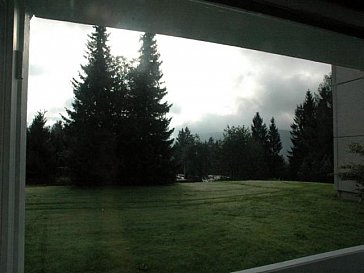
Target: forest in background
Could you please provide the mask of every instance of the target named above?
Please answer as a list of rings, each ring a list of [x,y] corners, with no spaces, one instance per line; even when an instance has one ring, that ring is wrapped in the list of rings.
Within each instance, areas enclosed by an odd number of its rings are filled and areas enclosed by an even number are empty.
[[[304,181],[333,182],[333,149],[332,98],[331,77],[326,75],[316,92],[307,91],[304,101],[296,107],[294,118],[290,130],[292,145],[287,162],[281,154],[282,144],[274,117],[266,124],[257,112],[253,118],[250,126],[242,125],[226,126],[222,139],[209,138],[203,141],[187,127],[181,129],[174,141],[171,136],[173,129],[169,127],[171,119],[167,115],[172,105],[165,101],[167,90],[162,81],[161,61],[154,34],[146,33],[140,37],[141,45],[138,59],[130,61],[122,57],[112,56],[108,44],[108,34],[105,27],[95,26],[87,44],[87,64],[82,66],[78,81],[73,79],[74,98],[71,109],[67,109],[67,115],[50,127],[46,125],[46,111],[39,111],[27,129],[27,184],[72,184],[85,186],[104,185],[146,185],[167,184],[175,182],[177,178],[187,181],[201,181],[207,179],[286,179]]]

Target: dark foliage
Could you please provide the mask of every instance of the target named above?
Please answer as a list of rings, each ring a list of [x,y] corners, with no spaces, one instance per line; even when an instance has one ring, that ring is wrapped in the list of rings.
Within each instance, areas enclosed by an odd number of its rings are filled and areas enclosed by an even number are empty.
[[[293,146],[289,156],[291,178],[306,181],[332,182],[333,158],[333,139],[332,116],[332,97],[331,78],[327,75],[318,90],[318,94],[315,98],[310,91],[307,91],[304,103],[297,106],[295,113],[294,122],[291,126],[291,138]]]
[[[271,119],[269,128],[268,133],[268,162],[269,174],[271,178],[281,179],[284,175],[284,170],[285,166],[283,156],[279,154],[282,149],[282,144],[280,139],[280,135],[276,126],[274,118],[272,117]]]
[[[42,184],[49,183],[53,175],[52,170],[54,163],[51,156],[52,154],[52,148],[50,140],[50,130],[46,123],[45,112],[38,111],[31,124],[27,130],[27,137],[26,180],[27,184]]]
[[[169,128],[171,119],[167,116],[172,105],[165,100],[167,91],[162,80],[161,63],[154,34],[146,33],[141,36],[140,57],[134,62],[128,62],[124,57],[113,57],[107,44],[108,36],[105,27],[95,26],[87,44],[86,65],[82,66],[78,81],[73,78],[74,98],[72,109],[67,109],[68,116],[50,128],[46,126],[45,112],[38,112],[28,130],[27,165],[27,181],[35,183],[57,183],[70,179],[72,183],[84,186],[111,184],[126,185],[145,185],[167,184],[175,181],[176,173],[183,173],[186,179],[200,181],[211,175],[221,175],[236,179],[279,179],[285,176],[285,162],[280,153],[282,145],[274,117],[270,122],[269,129],[257,111],[252,121],[251,130],[243,126],[227,127],[224,131],[223,140],[216,141],[211,138],[207,141],[202,142],[197,134],[193,135],[187,127],[179,131],[173,150],[171,135],[174,130]],[[291,137],[293,146],[289,156],[291,178],[308,181],[318,181],[327,182],[333,180],[330,176],[333,167],[332,122],[332,101],[331,78],[326,76],[323,83],[319,86],[317,96],[307,91],[305,101],[296,107],[294,121],[291,127]]]
[[[211,136],[204,144],[206,148],[207,152],[207,156],[208,160],[204,163],[207,165],[208,174],[215,175],[219,175],[223,173],[222,164],[223,159],[222,156],[222,141],[220,140],[214,140]]]
[[[174,147],[174,155],[176,163],[177,171],[179,173],[183,173],[184,177],[188,179],[192,174],[191,168],[193,164],[194,159],[190,157],[194,156],[194,154],[192,151],[197,141],[197,136],[192,134],[188,127],[181,129],[178,133]]]
[[[186,180],[195,181],[201,181],[208,178],[208,175],[218,175],[222,173],[220,160],[221,154],[221,141],[215,141],[210,137],[208,141],[202,142],[197,134],[192,134],[188,127],[180,129],[174,147],[174,156],[176,162],[177,172],[183,174]]]
[[[260,147],[263,152],[263,157],[259,165],[260,170],[257,174],[257,179],[265,179],[269,177],[271,177],[269,170],[269,163],[270,159],[269,148],[269,143],[268,132],[267,127],[263,120],[260,116],[259,112],[257,112],[252,121],[251,130],[252,138],[255,142]]]
[[[113,184],[163,184],[173,182],[175,175],[172,160],[172,152],[170,136],[172,131],[168,127],[171,120],[165,117],[171,107],[168,103],[162,101],[167,92],[162,86],[159,56],[155,39],[153,34],[144,34],[141,38],[142,45],[138,64],[135,68],[123,58],[113,58],[107,45],[107,37],[106,28],[97,26],[88,43],[88,64],[82,67],[83,72],[80,76],[80,81],[74,80],[74,91],[75,97],[72,110],[67,111],[69,117],[65,118],[69,143],[69,166],[74,182],[84,185]]]
[[[260,164],[264,159],[264,151],[261,145],[258,144],[253,138],[249,129],[243,126],[233,127],[228,127],[224,131],[224,138],[222,144],[222,165],[224,172],[224,174],[234,180],[239,179],[255,179],[260,177],[261,168]]]
[[[108,35],[105,27],[95,26],[94,31],[89,37],[89,41],[87,45],[87,65],[81,66],[82,72],[79,76],[80,80],[73,80],[74,94],[73,109],[67,109],[68,118],[65,118],[66,128],[69,144],[69,156],[67,159],[73,182],[82,185],[96,185],[102,183],[115,183],[116,175],[115,135],[113,131],[115,123],[115,112],[114,98],[120,90],[115,87],[117,87],[116,66],[110,53],[110,49],[107,45]]]
[[[125,163],[127,172],[125,183],[136,184],[164,184],[173,182],[175,179],[175,171],[172,159],[173,154],[171,145],[173,141],[170,137],[173,130],[169,129],[170,118],[165,117],[172,106],[163,100],[167,92],[161,81],[162,75],[160,68],[159,54],[157,49],[157,45],[154,34],[146,33],[140,39],[142,43],[140,50],[140,54],[138,66],[131,71],[129,80],[130,94],[128,99],[129,103],[129,136],[127,149],[128,159]]]

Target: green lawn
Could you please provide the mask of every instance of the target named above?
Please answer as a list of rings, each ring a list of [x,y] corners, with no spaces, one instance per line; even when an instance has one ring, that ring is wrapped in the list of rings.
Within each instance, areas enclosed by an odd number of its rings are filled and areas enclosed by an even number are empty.
[[[91,273],[154,272],[158,273],[169,272],[215,272],[224,273],[351,246],[364,244],[364,205],[356,202],[343,201],[336,199],[333,185],[310,183],[278,182],[236,182],[190,183],[156,187],[82,189],[70,187],[26,187],[26,228],[25,273]]]

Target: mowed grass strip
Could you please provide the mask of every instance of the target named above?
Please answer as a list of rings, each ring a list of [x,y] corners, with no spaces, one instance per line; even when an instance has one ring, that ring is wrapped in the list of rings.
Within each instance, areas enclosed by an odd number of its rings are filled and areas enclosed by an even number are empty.
[[[123,188],[111,187],[86,189],[70,187],[26,187],[26,225],[25,273],[64,273],[183,272],[229,272],[337,249],[357,245],[364,244],[364,205],[356,202],[343,201],[336,198],[333,185],[312,183],[246,181],[240,182],[187,183],[156,187],[127,187]]]

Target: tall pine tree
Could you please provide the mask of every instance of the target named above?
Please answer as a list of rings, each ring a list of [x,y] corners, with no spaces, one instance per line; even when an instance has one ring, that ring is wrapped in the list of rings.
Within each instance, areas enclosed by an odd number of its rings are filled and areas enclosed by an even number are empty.
[[[65,136],[64,125],[62,121],[58,121],[50,128],[50,141],[52,152],[51,160],[52,164],[52,169],[55,184],[56,183],[62,182],[67,175],[66,166],[66,141]]]
[[[252,121],[253,123],[251,126],[251,132],[253,140],[260,146],[263,153],[263,159],[259,164],[260,169],[256,177],[258,179],[264,179],[268,177],[269,175],[268,162],[269,164],[269,157],[268,136],[268,132],[267,127],[263,120],[260,116],[259,112],[257,112]]]
[[[297,106],[295,113],[294,122],[291,126],[291,139],[293,146],[289,154],[290,172],[292,178],[307,181],[312,180],[313,162],[309,160],[310,151],[313,152],[317,144],[317,131],[316,108],[316,102],[314,97],[310,91],[307,90],[304,103]]]
[[[325,182],[333,182],[333,114],[332,87],[331,80],[331,76],[326,75],[323,81],[320,85],[318,89],[317,108],[317,136],[317,151],[315,160],[316,162],[316,174],[317,180]]]
[[[82,72],[79,76],[80,80],[73,79],[74,95],[73,109],[67,109],[68,118],[65,117],[66,129],[70,142],[69,144],[70,150],[68,161],[74,183],[85,185],[94,185],[104,183],[113,183],[115,180],[117,169],[115,150],[116,142],[115,135],[113,131],[115,120],[115,113],[114,98],[117,93],[117,70],[108,45],[107,46],[108,36],[105,27],[99,26],[94,26],[94,32],[89,36],[89,40],[87,44],[87,65],[81,66]]]
[[[280,152],[282,149],[282,144],[280,139],[280,135],[276,126],[274,118],[272,117],[271,119],[269,128],[268,133],[268,143],[269,159],[268,163],[269,169],[269,173],[271,178],[281,178],[283,173],[284,165],[284,160]]]
[[[291,126],[291,138],[293,146],[289,156],[290,168],[292,178],[307,181],[332,182],[333,162],[333,124],[332,101],[332,97],[331,76],[325,76],[324,81],[319,85],[318,92],[314,97],[310,91],[307,92],[304,103],[296,107],[294,122]]]
[[[157,43],[154,34],[146,33],[141,36],[141,44],[139,62],[137,67],[131,72],[129,84],[130,86],[130,134],[129,157],[126,163],[129,171],[126,182],[134,184],[165,184],[175,181],[175,172],[172,159],[172,146],[173,139],[169,139],[173,130],[169,129],[170,120],[167,116],[171,106],[164,99],[167,92],[161,80],[163,75],[160,69],[161,61],[159,60],[160,56],[157,49]]]
[[[52,151],[50,143],[50,129],[46,124],[47,120],[45,116],[46,111],[42,112],[40,111],[36,113],[31,124],[27,130],[27,150],[26,173],[26,177],[27,183],[37,183],[48,184],[52,178],[52,173],[51,168],[52,164],[51,159],[51,153]]]
[[[174,146],[174,152],[177,165],[177,167],[179,167],[178,171],[182,171],[184,175],[185,178],[189,178],[188,177],[190,173],[189,168],[191,164],[191,160],[190,157],[191,151],[196,142],[196,138],[195,137],[191,132],[188,127],[185,127],[180,130],[176,139],[176,142]]]

